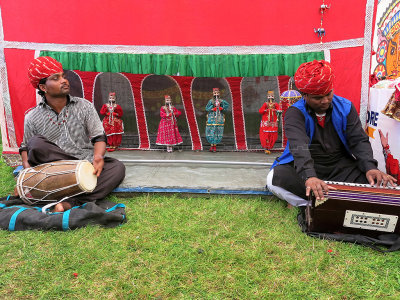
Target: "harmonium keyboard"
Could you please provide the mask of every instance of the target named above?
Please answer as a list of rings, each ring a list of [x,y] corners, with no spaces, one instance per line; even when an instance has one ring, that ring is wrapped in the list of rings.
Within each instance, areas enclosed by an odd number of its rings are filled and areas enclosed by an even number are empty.
[[[400,234],[400,224],[399,220],[400,212],[400,188],[391,186],[385,187],[376,187],[366,184],[359,184],[336,182],[325,182],[330,186],[336,188],[336,190],[330,190],[326,198],[322,200],[317,201],[313,195],[310,196],[310,203],[306,210],[306,216],[307,228],[309,232],[334,233],[343,233],[360,234],[368,236],[375,237],[383,233],[395,233]]]

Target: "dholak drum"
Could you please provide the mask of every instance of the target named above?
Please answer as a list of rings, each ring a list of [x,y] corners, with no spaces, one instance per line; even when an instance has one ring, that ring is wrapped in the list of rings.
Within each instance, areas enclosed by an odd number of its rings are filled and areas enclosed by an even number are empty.
[[[97,176],[93,174],[94,168],[92,164],[86,160],[63,160],[42,164],[37,166],[25,169],[20,172],[17,181],[17,190],[20,197],[25,203],[30,205],[39,204],[44,204],[58,201],[64,198],[69,198],[87,192],[92,192],[95,188],[97,184]]]

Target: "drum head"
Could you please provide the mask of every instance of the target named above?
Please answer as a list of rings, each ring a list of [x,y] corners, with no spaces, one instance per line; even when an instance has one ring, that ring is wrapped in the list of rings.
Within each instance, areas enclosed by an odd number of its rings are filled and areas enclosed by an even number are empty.
[[[88,161],[81,161],[78,166],[77,169],[76,176],[77,182],[79,186],[83,191],[88,192],[92,192],[95,188],[97,184],[97,176],[93,174],[94,172],[94,168],[92,164]]]

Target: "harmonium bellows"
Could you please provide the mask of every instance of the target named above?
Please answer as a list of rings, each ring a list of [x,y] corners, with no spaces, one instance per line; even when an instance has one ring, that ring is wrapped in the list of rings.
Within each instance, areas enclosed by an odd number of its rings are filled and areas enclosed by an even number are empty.
[[[374,237],[384,233],[396,233],[400,234],[400,224],[399,220],[400,212],[400,187],[373,187],[367,184],[357,184],[338,182],[325,182],[329,185],[337,189],[335,190],[330,190],[326,198],[318,202],[312,194],[310,197],[310,203],[306,210],[306,214],[307,228],[309,232],[338,233],[344,233],[361,234]]]

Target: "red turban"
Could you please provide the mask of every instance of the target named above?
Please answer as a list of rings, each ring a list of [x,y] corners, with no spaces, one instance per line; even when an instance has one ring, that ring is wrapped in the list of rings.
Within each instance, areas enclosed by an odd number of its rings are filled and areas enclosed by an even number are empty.
[[[307,94],[316,95],[325,95],[329,93],[333,88],[334,81],[335,77],[331,66],[329,62],[322,60],[314,60],[314,61],[301,64],[297,70],[294,76],[295,83],[297,88],[302,92]]]
[[[45,56],[43,57],[39,57],[32,61],[28,69],[28,76],[34,88],[38,88],[39,81],[44,78],[46,78],[56,73],[63,72],[62,64],[53,58]]]

